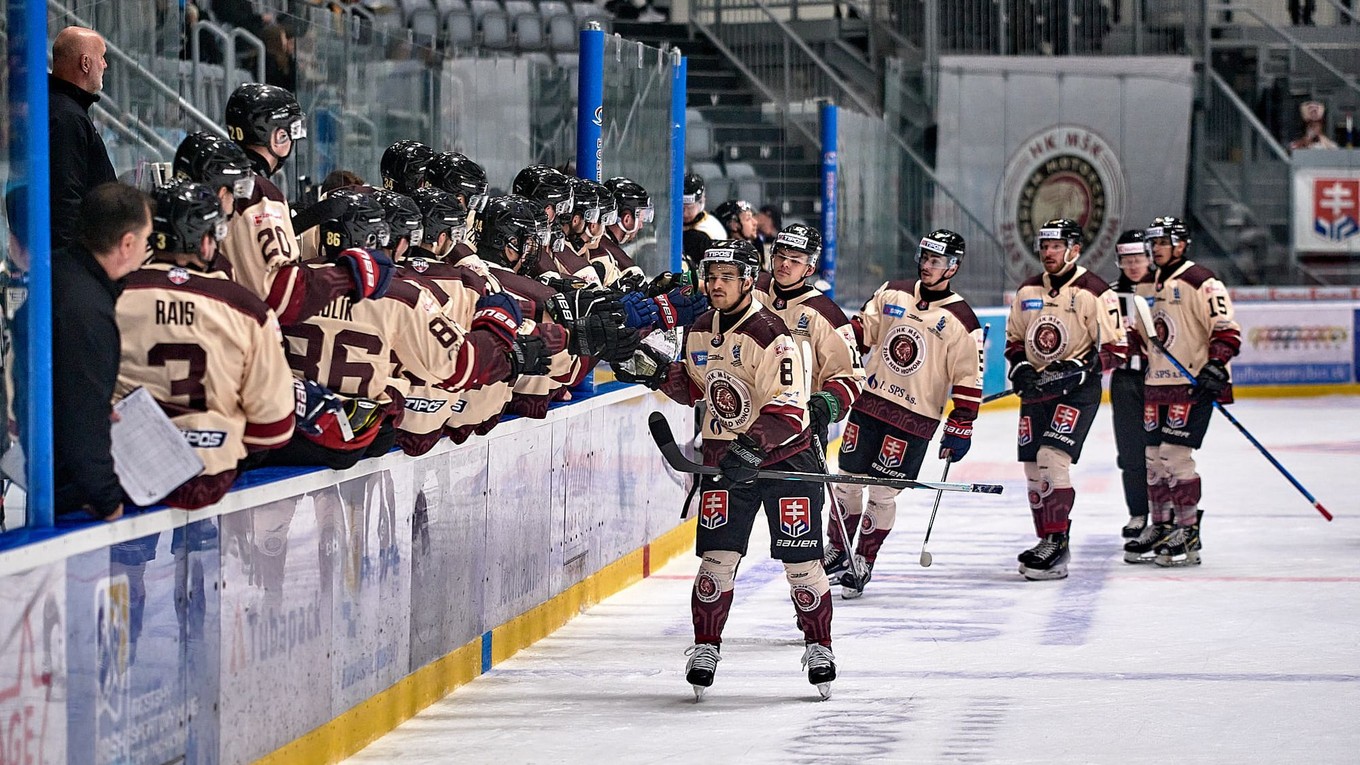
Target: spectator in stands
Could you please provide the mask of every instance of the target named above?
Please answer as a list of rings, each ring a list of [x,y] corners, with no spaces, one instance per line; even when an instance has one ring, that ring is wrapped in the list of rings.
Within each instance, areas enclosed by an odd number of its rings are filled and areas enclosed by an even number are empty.
[[[52,72],[49,77],[50,200],[52,244],[54,250],[74,243],[78,209],[85,194],[100,184],[117,179],[104,142],[89,115],[89,107],[98,101],[107,64],[105,60],[106,42],[95,30],[72,26],[59,32],[52,46]]]
[[[1338,144],[1326,135],[1325,122],[1325,106],[1319,101],[1307,101],[1300,105],[1300,114],[1304,124],[1304,134],[1290,143],[1289,147],[1291,151],[1306,149],[1333,149],[1338,148]]]
[[[263,39],[266,51],[265,74],[266,83],[293,91],[297,91],[297,78],[295,52],[295,43],[287,28],[281,24],[275,23],[265,27]]]
[[[53,414],[55,509],[58,515],[86,513],[98,519],[115,520],[123,515],[122,490],[115,474],[111,450],[112,399],[119,370],[121,339],[114,308],[122,287],[120,282],[146,259],[152,223],[149,197],[135,188],[115,182],[101,184],[90,191],[81,202],[75,217],[78,242],[53,254],[52,265]]]

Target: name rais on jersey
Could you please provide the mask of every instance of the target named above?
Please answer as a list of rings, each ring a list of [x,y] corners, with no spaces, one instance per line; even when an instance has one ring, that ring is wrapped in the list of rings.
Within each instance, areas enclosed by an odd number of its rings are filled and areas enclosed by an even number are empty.
[[[156,299],[154,312],[155,324],[164,325],[194,326],[195,306],[194,301],[162,300]]]

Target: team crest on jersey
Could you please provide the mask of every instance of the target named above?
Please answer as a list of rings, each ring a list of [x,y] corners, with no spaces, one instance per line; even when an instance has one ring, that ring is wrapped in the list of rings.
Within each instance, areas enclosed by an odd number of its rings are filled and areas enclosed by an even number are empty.
[[[1071,434],[1074,430],[1079,419],[1080,411],[1079,409],[1066,405],[1058,405],[1055,411],[1050,424],[1050,429],[1057,434]]]
[[[877,460],[884,468],[895,468],[901,466],[907,447],[906,441],[892,436],[885,436]]]
[[[752,398],[747,384],[721,368],[707,372],[707,400],[713,413],[724,428],[740,432],[751,418],[752,410]]]
[[[806,332],[809,328],[810,322],[810,316],[807,314],[801,314],[796,325],[796,329]]]
[[[923,335],[916,327],[904,324],[893,327],[884,339],[881,352],[887,366],[898,375],[906,376],[915,373],[925,361],[925,343]]]
[[[850,423],[846,425],[842,437],[842,444],[841,451],[845,453],[850,453],[856,450],[859,433],[859,424]]]
[[[728,490],[714,490],[702,492],[699,524],[705,528],[712,530],[720,527],[726,524],[728,520]]]
[[[886,304],[884,307],[884,314],[891,317],[903,317],[905,314],[905,307],[894,304]]]
[[[1143,410],[1143,424],[1145,431],[1150,432],[1155,431],[1158,426],[1158,418],[1157,405],[1153,404],[1145,404]]]
[[[810,509],[810,500],[805,497],[787,497],[779,499],[780,529],[784,534],[793,537],[798,537],[807,534],[811,528],[809,521]]]
[[[1169,349],[1173,347],[1174,342],[1176,335],[1176,328],[1174,320],[1167,311],[1163,309],[1158,309],[1153,316],[1153,326],[1157,336],[1161,343]]]
[[[741,346],[738,344],[731,347],[731,362],[734,367],[741,367]]]
[[[1033,439],[1032,434],[1031,420],[1029,416],[1023,416],[1019,418],[1018,433],[1018,437],[1017,441],[1019,446],[1025,446],[1031,443]]]
[[[1056,359],[1063,355],[1068,346],[1068,340],[1067,329],[1060,319],[1051,315],[1045,315],[1037,318],[1035,322],[1029,327],[1028,338],[1030,347],[1034,349],[1036,355],[1045,361]]]
[[[167,272],[167,277],[170,282],[176,285],[182,285],[189,281],[190,275],[186,269],[181,267],[173,267]]]
[[[1187,403],[1176,403],[1168,406],[1167,425],[1172,428],[1178,429],[1182,429],[1186,427],[1188,420],[1188,416],[1192,405]]]

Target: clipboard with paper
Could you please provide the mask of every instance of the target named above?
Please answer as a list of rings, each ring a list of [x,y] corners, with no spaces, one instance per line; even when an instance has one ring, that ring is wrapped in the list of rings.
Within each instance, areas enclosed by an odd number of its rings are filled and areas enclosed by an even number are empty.
[[[137,388],[113,406],[118,419],[111,427],[112,453],[116,473],[125,492],[136,505],[145,506],[159,502],[184,483],[203,472],[204,464],[195,451],[146,389]]]

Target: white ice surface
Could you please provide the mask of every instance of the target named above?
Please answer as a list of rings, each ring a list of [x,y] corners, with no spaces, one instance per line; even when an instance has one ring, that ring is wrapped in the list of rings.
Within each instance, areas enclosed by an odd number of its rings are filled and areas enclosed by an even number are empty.
[[[681,557],[649,579],[607,600],[417,716],[351,759],[350,763],[653,763],[708,762],[1360,763],[1360,397],[1240,401],[1231,410],[1337,518],[1328,524],[1227,421],[1216,415],[1198,463],[1204,481],[1203,566],[1170,570],[1122,563],[1119,530],[1126,518],[1106,406],[1073,473],[1077,492],[1069,579],[1026,583],[1016,571],[1015,555],[1034,542],[1021,468],[1014,460],[1015,410],[984,411],[970,455],[951,471],[950,480],[1005,483],[1003,496],[945,494],[930,544],[935,564],[926,570],[917,563],[933,493],[909,491],[899,499],[899,517],[862,600],[835,600],[834,646],[840,674],[831,700],[819,703],[799,664],[802,648],[781,566],[769,559],[761,522],[740,572],[715,684],[697,705],[683,676],[684,651],[693,641],[688,602],[696,559]],[[938,478],[941,464],[930,458],[921,477]]]

